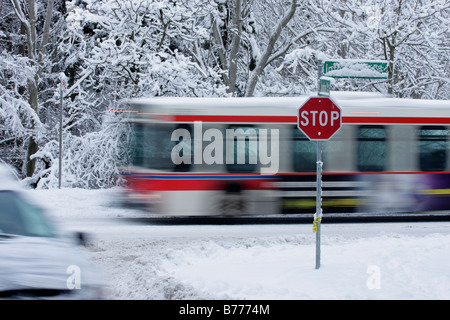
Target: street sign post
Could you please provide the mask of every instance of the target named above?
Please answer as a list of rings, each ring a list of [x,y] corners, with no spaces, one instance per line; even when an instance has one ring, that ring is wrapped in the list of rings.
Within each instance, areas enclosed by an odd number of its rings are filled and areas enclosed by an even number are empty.
[[[323,96],[328,97],[330,96],[330,92],[331,84],[334,79],[325,76],[321,76],[319,80],[319,96]]]
[[[60,73],[60,110],[59,137],[59,171],[58,175],[59,177],[58,188],[61,189],[62,179],[62,155],[63,133],[63,88],[66,88],[67,83],[66,80],[64,73]]]
[[[317,141],[317,180],[316,211],[314,218],[313,230],[316,234],[316,269],[320,269],[320,243],[322,212],[321,206],[322,196],[322,169],[323,165],[321,157],[321,142],[328,140],[339,130],[342,124],[341,108],[329,98],[330,94],[331,78],[384,79],[388,79],[388,62],[383,60],[373,60],[343,59],[341,60],[334,60],[318,61],[318,97],[313,97],[306,101],[298,110],[298,127],[311,141]]]
[[[317,179],[316,208],[316,212],[314,216],[313,230],[316,234],[316,269],[320,269],[320,246],[322,211],[321,205],[322,199],[322,171],[323,163],[321,157],[321,142],[328,140],[341,128],[342,122],[342,116],[340,107],[332,100],[328,97],[320,96],[320,89],[319,96],[308,99],[298,110],[297,119],[298,117],[297,126],[311,141],[317,141],[317,152],[316,173]]]

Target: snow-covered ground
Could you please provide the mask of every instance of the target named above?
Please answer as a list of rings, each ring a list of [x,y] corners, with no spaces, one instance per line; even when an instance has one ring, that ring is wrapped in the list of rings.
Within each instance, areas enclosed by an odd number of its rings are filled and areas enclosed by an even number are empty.
[[[91,237],[88,253],[96,264],[106,275],[110,281],[112,299],[359,299],[450,299],[450,222],[413,223],[353,224],[326,224],[326,215],[322,227],[322,264],[320,270],[315,270],[315,236],[312,232],[312,224],[284,225],[193,225],[141,224],[124,218],[143,215],[142,212],[115,206],[113,190],[95,190],[64,189],[60,190],[29,190],[30,194],[48,207],[53,218],[66,230],[86,231]]]

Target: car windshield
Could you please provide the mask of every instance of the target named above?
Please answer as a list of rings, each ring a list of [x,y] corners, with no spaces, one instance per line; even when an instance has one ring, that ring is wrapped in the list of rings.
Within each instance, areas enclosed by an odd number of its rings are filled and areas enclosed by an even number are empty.
[[[28,202],[15,192],[9,191],[0,191],[0,234],[10,234],[26,236],[43,237],[53,237],[55,234],[49,222],[48,222],[43,214],[42,209]]]

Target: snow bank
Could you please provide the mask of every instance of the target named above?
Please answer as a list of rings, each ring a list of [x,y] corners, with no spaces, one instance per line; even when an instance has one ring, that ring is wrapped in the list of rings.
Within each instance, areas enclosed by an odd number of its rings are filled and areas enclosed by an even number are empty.
[[[450,273],[449,268],[450,236],[438,235],[416,238],[385,235],[367,239],[343,239],[339,241],[324,236],[322,251],[322,267],[318,270],[314,269],[315,253],[312,242],[295,241],[268,245],[238,246],[229,249],[212,242],[203,247],[192,247],[188,250],[174,252],[172,257],[162,264],[163,270],[186,286],[192,286],[201,292],[214,294],[218,297],[231,297],[235,299],[450,299]]]
[[[310,225],[147,225],[127,222],[120,218],[143,213],[118,207],[111,201],[116,193],[109,190],[62,189],[28,191],[34,196],[47,203],[56,218],[72,227],[85,226],[94,235],[88,252],[99,267],[109,276],[114,292],[112,299],[321,299],[450,299],[450,223],[372,224],[353,224],[349,225],[323,224],[322,249],[322,265],[319,270],[315,270],[315,238]]]

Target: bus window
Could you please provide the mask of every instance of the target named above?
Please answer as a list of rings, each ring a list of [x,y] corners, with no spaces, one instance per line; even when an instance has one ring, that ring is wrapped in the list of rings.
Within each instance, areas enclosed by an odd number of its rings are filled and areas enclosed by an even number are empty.
[[[250,173],[256,170],[258,159],[258,128],[248,125],[244,126],[232,125],[227,127],[225,150],[224,154],[226,158],[226,167],[228,172],[233,173]]]
[[[384,171],[386,166],[386,152],[387,148],[386,143],[386,129],[382,126],[359,126],[357,134],[357,164],[358,170],[362,172],[377,171]]]
[[[143,124],[139,123],[135,123],[132,127],[132,147],[131,145],[132,154],[131,161],[133,166],[137,166],[142,167],[143,165],[143,155],[144,149],[143,140],[144,142],[143,136],[144,128]]]
[[[447,150],[447,141],[448,131],[445,127],[441,126],[424,126],[419,129],[419,137],[418,141],[419,145],[419,158],[420,170],[425,171],[441,171],[445,170],[446,166]]]
[[[183,136],[180,136],[178,141],[172,142],[175,143],[177,148],[171,149],[173,150],[168,153],[173,152],[174,149],[179,150],[178,152],[179,158],[187,160],[175,165],[172,158],[171,160],[173,167],[174,171],[179,172],[186,172],[190,171],[193,163],[194,152],[193,145],[195,137],[193,135],[193,130],[191,124],[181,124],[176,126],[175,130],[180,129],[186,133],[186,142]],[[168,151],[166,148],[164,152]],[[170,143],[167,144],[170,145]]]
[[[293,157],[294,171],[299,172],[316,172],[317,150],[317,145],[314,141],[310,141],[297,127],[293,127]]]
[[[171,135],[173,130],[173,126],[161,124],[146,124],[136,123],[133,127],[133,148],[132,165],[141,167],[162,170],[170,170],[177,169],[171,158],[171,152],[176,143],[177,142],[171,141]]]

